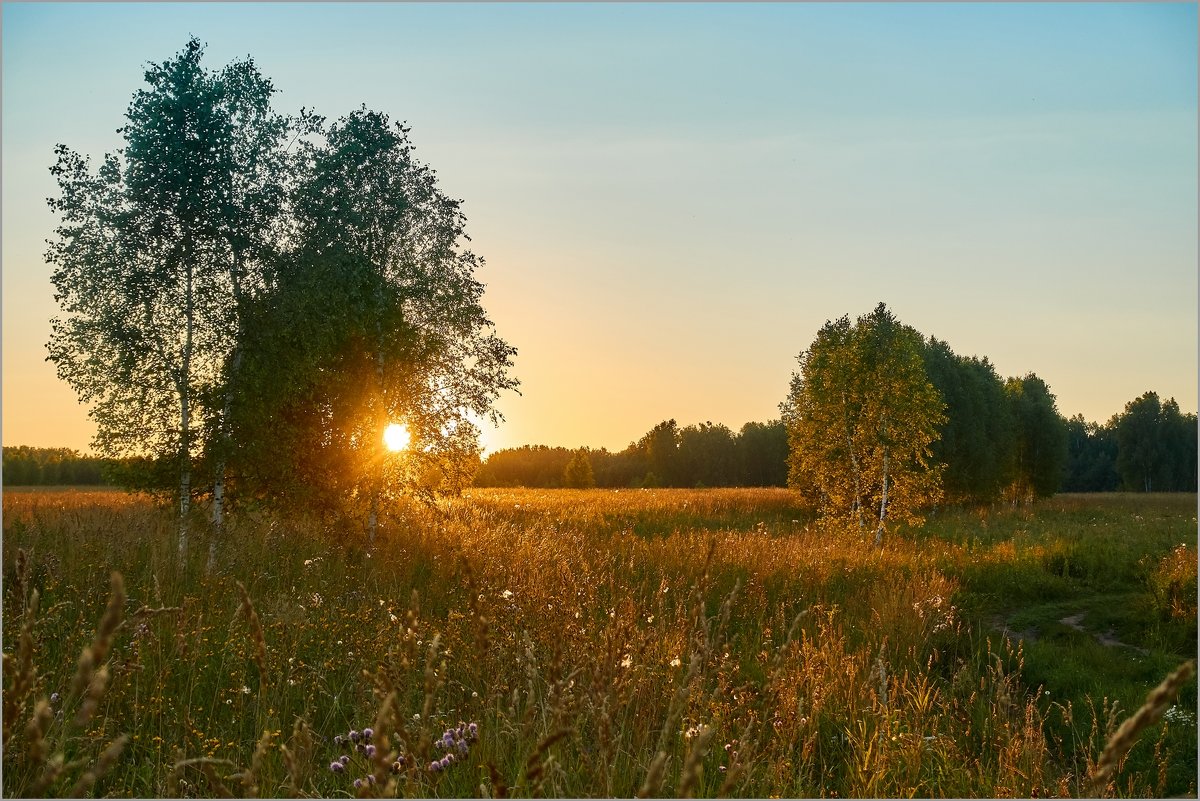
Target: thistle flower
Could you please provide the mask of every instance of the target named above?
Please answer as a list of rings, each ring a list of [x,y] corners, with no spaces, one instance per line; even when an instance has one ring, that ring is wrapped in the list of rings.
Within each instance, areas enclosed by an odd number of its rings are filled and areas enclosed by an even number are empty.
[[[360,740],[360,733],[355,730],[350,730],[348,734],[349,740],[356,743]]]
[[[332,772],[337,773],[343,772],[345,768],[342,762],[335,760],[330,763],[329,768]]]
[[[372,738],[374,733],[372,728],[368,727],[362,730],[361,735],[364,740],[368,741]]]
[[[441,770],[443,766],[440,761],[436,761],[431,762],[428,769],[432,772],[437,772]]]
[[[354,779],[353,785],[355,789],[360,789],[363,785],[363,779]]]
[[[364,749],[364,754],[369,758],[373,758],[376,753],[376,747],[373,745],[366,745]]]
[[[478,725],[474,722],[468,723],[468,730],[469,736],[473,739],[478,738]]]

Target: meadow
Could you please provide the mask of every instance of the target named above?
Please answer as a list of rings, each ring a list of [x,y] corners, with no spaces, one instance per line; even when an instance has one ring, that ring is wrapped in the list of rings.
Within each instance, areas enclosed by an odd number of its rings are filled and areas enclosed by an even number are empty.
[[[691,797],[1150,796],[1196,794],[1196,684],[1193,678],[1096,787],[1089,782],[1106,743],[1157,684],[1196,653],[1196,495],[1060,496],[1031,505],[939,510],[919,529],[894,531],[875,549],[865,534],[819,525],[786,490],[476,490],[432,508],[414,503],[392,511],[374,544],[353,524],[244,509],[230,518],[208,565],[209,533],[197,518],[185,566],[178,561],[172,510],[121,492],[5,489],[3,500],[4,795],[153,796]]]

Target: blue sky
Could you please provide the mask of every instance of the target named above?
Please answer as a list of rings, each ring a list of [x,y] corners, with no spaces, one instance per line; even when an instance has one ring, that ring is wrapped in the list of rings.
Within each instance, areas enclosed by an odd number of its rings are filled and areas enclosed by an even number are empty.
[[[418,155],[437,170],[446,193],[463,199],[474,250],[487,259],[485,303],[503,336],[516,345],[523,394],[501,401],[510,423],[488,436],[491,448],[528,443],[622,447],[661,419],[741,423],[775,417],[797,356],[827,318],[866,313],[882,299],[908,324],[946,340],[960,353],[990,357],[1004,376],[1036,372],[1052,386],[1062,412],[1101,421],[1150,389],[1197,409],[1197,6],[1193,4],[173,4],[3,4],[4,443],[86,447],[92,428],[43,358],[54,304],[41,254],[54,223],[42,200],[54,190],[47,169],[59,140],[96,158],[121,144],[115,131],[146,62],[170,58],[192,34],[205,41],[211,68],[250,53],[279,89],[278,109],[312,107],[333,118],[364,104],[409,122]]]

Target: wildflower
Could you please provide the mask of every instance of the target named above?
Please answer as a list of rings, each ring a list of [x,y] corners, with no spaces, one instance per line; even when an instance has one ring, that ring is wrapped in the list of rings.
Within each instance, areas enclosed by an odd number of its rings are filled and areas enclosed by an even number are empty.
[[[356,730],[351,730],[348,734],[349,740],[356,743],[360,740],[360,733]]]
[[[345,767],[341,761],[335,760],[330,763],[329,768],[332,772],[339,773],[344,772]]]
[[[49,698],[51,704],[55,704],[58,703],[60,697],[57,692],[51,694],[50,699]]]
[[[512,598],[514,594],[511,590],[506,589],[500,593],[500,597],[505,600],[508,600]]]
[[[335,745],[339,745],[339,746],[343,743],[344,739],[342,735],[339,734],[334,736],[333,740]]]
[[[373,745],[366,745],[364,749],[365,755],[369,758],[373,758],[376,753],[376,747]]]
[[[360,789],[363,785],[362,779],[354,779],[353,785],[355,789]]]
[[[251,693],[251,689],[247,686],[244,685],[241,689],[242,694],[249,694]]]
[[[428,768],[431,772],[437,772],[441,770],[443,766],[440,761],[434,760],[436,761],[431,762]]]
[[[632,664],[632,659],[630,655],[626,654],[621,662],[621,667],[625,668],[629,668]]]
[[[669,663],[672,668],[677,668],[681,666],[681,659],[678,657],[676,657]]]
[[[372,728],[368,727],[361,732],[362,737],[365,741],[369,741],[373,736],[374,733]]]
[[[342,755],[339,760],[341,765],[344,767],[348,764],[350,759],[348,755]]]
[[[469,735],[473,738],[477,738],[478,734],[478,725],[474,722],[468,723],[468,729]]]
[[[372,785],[376,782],[374,774],[368,774],[365,778],[365,783]]]

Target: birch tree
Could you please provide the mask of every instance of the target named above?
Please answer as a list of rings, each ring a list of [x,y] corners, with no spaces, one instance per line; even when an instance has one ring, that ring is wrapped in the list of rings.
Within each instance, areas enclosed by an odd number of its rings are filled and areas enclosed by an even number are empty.
[[[303,145],[304,171],[291,202],[294,248],[280,258],[247,337],[246,390],[235,407],[235,446],[242,449],[242,476],[266,495],[323,497],[338,507],[355,500],[366,507],[369,531],[375,531],[381,499],[400,491],[456,490],[468,482],[478,459],[476,420],[499,419],[493,404],[501,392],[518,384],[508,373],[515,350],[497,335],[481,304],[483,286],[474,275],[484,262],[468,250],[462,206],[439,189],[434,171],[415,160],[407,126],[392,123],[386,115],[363,108],[331,124],[322,139]],[[413,441],[405,454],[390,456],[382,450],[382,433],[389,423],[405,424]],[[292,464],[272,459],[270,443],[284,437],[287,451],[306,456]]]
[[[847,316],[825,323],[811,346],[798,357],[800,371],[793,375],[789,397],[781,406],[789,435],[789,485],[797,489],[827,517],[849,521],[863,531],[873,526],[875,542],[878,546],[891,519],[918,523],[920,509],[939,500],[941,492],[941,467],[931,461],[931,447],[944,420],[944,403],[926,375],[921,356],[921,337],[914,329],[902,325],[882,303],[871,314],[860,317],[853,326]]]
[[[189,510],[195,490],[194,465],[205,448],[220,441],[226,389],[238,360],[236,345],[245,293],[252,291],[281,206],[285,158],[281,154],[292,123],[269,110],[273,89],[247,58],[213,74],[201,67],[202,45],[193,38],[176,57],[145,69],[146,88],[135,93],[127,111],[123,146],[92,171],[89,159],[59,144],[52,169],[61,193],[47,202],[60,220],[46,255],[62,314],[53,320],[48,352],[60,375],[88,405],[98,430],[93,445],[102,455],[176,459],[178,468],[179,554],[187,555]]]

